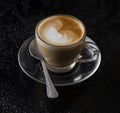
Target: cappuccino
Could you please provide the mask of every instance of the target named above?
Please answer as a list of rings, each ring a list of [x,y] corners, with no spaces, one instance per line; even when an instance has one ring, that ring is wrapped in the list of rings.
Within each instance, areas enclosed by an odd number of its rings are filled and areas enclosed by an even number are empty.
[[[81,50],[84,48],[85,44],[85,28],[81,21],[74,17],[69,15],[54,15],[56,16],[51,16],[45,19],[44,19],[37,24],[35,31],[36,40],[37,46],[40,52],[44,58],[46,62],[48,69],[54,72],[62,73],[70,70],[74,67],[79,56]]]
[[[55,15],[57,16],[52,16],[44,20],[38,27],[38,34],[42,40],[43,40],[48,43],[52,45],[60,46],[64,46],[73,44],[81,40],[83,36],[84,32],[84,28],[83,27],[79,21],[80,20],[77,20],[68,16],[60,15]]]

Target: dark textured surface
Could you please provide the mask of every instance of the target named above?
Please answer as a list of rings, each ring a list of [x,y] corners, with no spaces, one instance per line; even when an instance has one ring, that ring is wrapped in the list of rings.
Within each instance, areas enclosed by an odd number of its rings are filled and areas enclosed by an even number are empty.
[[[0,3],[0,113],[119,113],[120,111],[120,49],[120,2],[112,0],[101,1],[89,0],[91,1],[83,0],[48,0],[50,1],[43,0],[39,0],[39,2],[36,0],[2,0]],[[91,37],[99,46],[101,50],[102,54],[102,62],[100,67],[96,73],[90,78],[82,83],[73,86],[65,87],[57,87],[60,94],[60,97],[56,99],[47,99],[45,92],[45,86],[41,84],[38,84],[26,77],[19,67],[17,60],[17,55],[20,45],[30,36],[34,34],[35,27],[39,20],[47,16],[60,13],[62,13],[74,15],[83,21],[86,26],[87,30],[87,35]]]

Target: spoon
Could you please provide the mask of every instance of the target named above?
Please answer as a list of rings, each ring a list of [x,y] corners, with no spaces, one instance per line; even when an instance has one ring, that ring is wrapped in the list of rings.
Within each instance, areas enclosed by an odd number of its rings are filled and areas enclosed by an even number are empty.
[[[57,98],[59,95],[54,85],[53,84],[53,83],[48,72],[48,70],[46,66],[44,58],[43,58],[38,50],[37,46],[36,45],[35,39],[34,39],[30,42],[29,47],[29,51],[32,57],[33,56],[35,59],[40,60],[43,70],[45,76],[46,86],[46,90],[48,98]]]

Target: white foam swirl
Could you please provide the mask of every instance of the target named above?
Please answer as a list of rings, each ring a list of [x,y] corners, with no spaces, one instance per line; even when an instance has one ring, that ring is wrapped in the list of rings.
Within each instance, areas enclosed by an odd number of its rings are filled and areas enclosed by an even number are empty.
[[[60,44],[64,44],[72,42],[72,37],[68,36],[69,34],[66,32],[62,34],[58,32],[56,28],[54,27],[50,27],[46,29],[45,32],[45,36],[48,41],[53,43]],[[69,31],[68,30],[68,32],[69,32]]]

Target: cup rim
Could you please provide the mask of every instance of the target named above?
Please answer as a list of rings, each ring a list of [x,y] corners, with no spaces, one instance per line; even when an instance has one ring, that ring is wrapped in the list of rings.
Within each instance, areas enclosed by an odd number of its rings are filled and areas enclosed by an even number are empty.
[[[60,48],[64,47],[68,47],[73,46],[79,43],[83,40],[85,39],[86,35],[86,28],[82,21],[76,17],[71,15],[65,14],[54,14],[56,15],[47,16],[47,17],[40,20],[37,24],[35,30],[35,35],[37,35],[38,39],[44,43],[50,46],[55,47],[62,47]],[[65,45],[61,46],[62,45],[57,45],[51,44],[45,41],[39,36],[38,32],[38,28],[41,22],[42,22],[46,19],[51,17],[55,17],[53,16],[67,16],[72,18],[80,22],[81,23],[84,30],[84,32],[82,38],[82,39],[75,43],[69,45]]]

